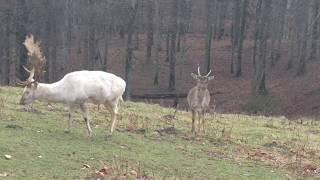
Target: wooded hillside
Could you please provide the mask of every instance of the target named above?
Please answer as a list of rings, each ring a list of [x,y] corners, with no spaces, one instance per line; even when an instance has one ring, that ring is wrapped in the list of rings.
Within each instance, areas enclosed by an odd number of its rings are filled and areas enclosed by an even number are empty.
[[[212,69],[216,79],[210,90],[214,93],[218,91],[225,95],[216,97],[216,102],[222,110],[235,108],[232,103],[240,105],[246,103],[251,95],[272,94],[275,90],[278,97],[289,93],[283,89],[290,90],[294,84],[305,87],[304,92],[292,90],[297,94],[306,93],[320,89],[312,84],[318,77],[317,71],[319,54],[319,8],[320,2],[315,0],[193,0],[44,0],[1,0],[0,5],[0,68],[0,84],[5,85],[14,85],[17,78],[25,79],[27,75],[22,66],[28,64],[26,49],[22,44],[27,34],[32,34],[39,40],[47,60],[45,75],[42,82],[55,82],[69,72],[83,69],[108,71],[122,76],[127,81],[127,99],[133,94],[162,93],[186,93],[193,83],[190,74],[200,65],[204,73]],[[288,106],[300,98],[293,95],[283,99]],[[292,82],[292,84],[279,89],[278,88],[287,82]],[[304,78],[308,72],[312,73],[304,81],[298,78]],[[307,85],[298,84],[305,81]],[[308,68],[309,63],[312,67]]]

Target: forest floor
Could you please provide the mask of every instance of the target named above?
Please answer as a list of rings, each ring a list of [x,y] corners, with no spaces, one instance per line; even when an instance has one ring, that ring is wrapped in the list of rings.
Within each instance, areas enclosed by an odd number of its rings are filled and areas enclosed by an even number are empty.
[[[251,93],[251,84],[253,77],[252,52],[252,42],[245,42],[243,60],[243,71],[242,76],[237,78],[230,73],[231,53],[231,46],[229,40],[222,40],[213,42],[213,63],[211,67],[215,78],[209,85],[210,92],[219,92],[213,97],[217,112],[228,113],[261,114],[268,115],[284,115],[289,118],[298,119],[302,117],[310,117],[317,118],[320,113],[320,75],[319,71],[320,67],[320,62],[307,62],[307,73],[300,77],[295,76],[295,67],[290,70],[286,70],[289,55],[285,47],[282,51],[282,56],[272,69],[268,60],[267,65],[267,73],[266,86],[270,95],[254,98]],[[189,74],[196,71],[197,67],[204,60],[204,36],[200,35],[189,35],[182,40],[181,51],[177,53],[176,72],[176,90],[172,92],[168,91],[169,67],[169,62],[165,62],[165,45],[162,45],[162,49],[160,61],[160,79],[158,87],[153,85],[154,70],[152,64],[145,63],[145,40],[141,36],[140,47],[135,52],[134,69],[132,73],[133,94],[141,95],[146,94],[171,93],[187,93],[190,88],[196,84]],[[125,48],[118,42],[111,51],[108,66],[109,71],[124,77],[125,53]],[[153,102],[165,106],[172,106],[172,100],[158,100]],[[179,106],[182,110],[187,107],[185,99],[180,99]]]
[[[94,105],[90,109],[94,136],[90,138],[85,135],[85,125],[78,112],[74,115],[74,127],[69,135],[63,132],[67,124],[67,111],[62,105],[54,105],[53,109],[48,107],[46,103],[35,102],[33,111],[26,111],[18,104],[22,89],[7,87],[0,87],[0,179],[83,179],[104,178],[133,179],[137,177],[141,179],[158,179],[162,178],[171,179],[289,179],[316,179],[320,177],[320,127],[319,122],[306,119],[301,124],[283,117],[247,116],[249,115],[216,113],[207,116],[206,133],[195,136],[190,133],[191,125],[191,114],[184,111],[179,111],[173,116],[174,109],[164,108],[158,105],[128,102],[121,104],[120,113],[117,129],[111,137],[106,135],[110,127],[110,114],[102,107],[99,111]]]

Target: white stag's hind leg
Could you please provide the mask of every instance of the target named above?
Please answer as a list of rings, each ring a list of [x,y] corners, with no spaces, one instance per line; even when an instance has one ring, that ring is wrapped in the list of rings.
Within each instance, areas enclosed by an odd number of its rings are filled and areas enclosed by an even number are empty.
[[[110,133],[112,134],[116,125],[117,115],[117,113],[113,111],[112,112],[112,121],[111,132]]]
[[[90,126],[90,123],[88,113],[88,108],[86,104],[82,104],[81,103],[80,108],[83,114],[84,119],[86,123],[88,135],[91,136],[92,132],[92,130]]]
[[[110,131],[110,134],[111,136],[115,128],[117,119],[118,109],[118,105],[119,99],[116,100],[116,101],[111,104],[108,103],[104,105],[107,107],[111,114],[112,123]]]

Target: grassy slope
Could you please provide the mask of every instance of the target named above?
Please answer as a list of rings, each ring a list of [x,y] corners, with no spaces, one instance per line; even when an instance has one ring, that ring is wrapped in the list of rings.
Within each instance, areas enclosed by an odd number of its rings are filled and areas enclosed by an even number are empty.
[[[302,125],[288,122],[285,118],[270,118],[253,116],[216,114],[215,117],[208,117],[207,134],[195,137],[189,133],[191,122],[189,113],[183,112],[178,112],[177,119],[169,122],[162,116],[172,113],[172,109],[162,108],[156,105],[147,105],[140,103],[124,103],[121,108],[121,116],[117,126],[118,130],[112,137],[105,138],[106,132],[110,126],[110,115],[103,109],[98,112],[92,108],[91,113],[93,130],[96,136],[89,138],[85,136],[85,126],[80,116],[76,113],[73,131],[69,134],[63,133],[66,125],[67,113],[62,106],[56,106],[51,112],[45,103],[35,103],[34,108],[41,112],[25,112],[17,104],[21,90],[14,88],[0,87],[0,174],[5,172],[9,174],[8,179],[50,179],[54,178],[63,179],[82,179],[105,165],[112,166],[119,174],[131,169],[138,170],[156,178],[164,177],[173,178],[186,178],[209,179],[217,178],[228,179],[282,179],[289,175],[295,177],[314,178],[315,176],[305,175],[305,165],[319,166],[320,162],[320,125]],[[168,134],[161,136],[155,130],[172,126],[174,123],[176,135]],[[4,154],[9,154],[14,157],[10,160],[5,160]],[[89,164],[91,169],[81,169],[83,164]]]

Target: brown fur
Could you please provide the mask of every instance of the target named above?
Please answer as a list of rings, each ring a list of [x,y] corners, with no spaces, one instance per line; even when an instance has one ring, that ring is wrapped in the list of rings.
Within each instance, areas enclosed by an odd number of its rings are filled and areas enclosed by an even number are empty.
[[[202,127],[203,132],[205,132],[205,125],[204,114],[209,111],[210,97],[210,93],[208,89],[208,82],[214,78],[214,76],[209,76],[210,73],[206,74],[208,75],[203,76],[200,74],[199,67],[198,70],[198,75],[192,73],[191,76],[197,81],[197,85],[191,89],[190,90],[187,97],[188,104],[190,109],[192,113],[192,127],[191,132],[193,133],[197,132],[195,130],[195,122],[196,114],[198,114],[198,130],[200,134],[201,132],[201,125]]]

